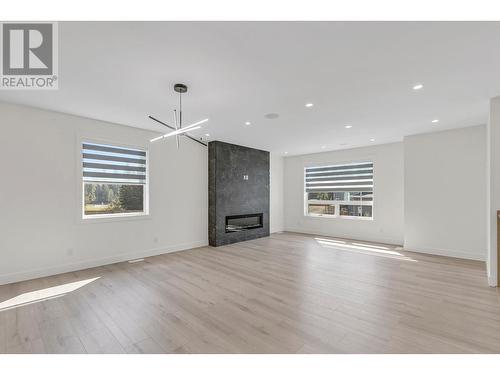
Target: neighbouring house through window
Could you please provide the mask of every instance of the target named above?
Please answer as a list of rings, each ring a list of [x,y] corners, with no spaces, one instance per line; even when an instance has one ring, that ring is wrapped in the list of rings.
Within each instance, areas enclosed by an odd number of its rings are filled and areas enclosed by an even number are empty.
[[[308,167],[305,168],[305,214],[311,216],[373,218],[373,202],[374,198],[373,189],[373,162],[359,162],[355,163]]]
[[[147,204],[147,153],[143,150],[94,143],[84,142],[82,146],[83,196],[83,217],[88,218],[141,215],[147,214],[148,209]]]

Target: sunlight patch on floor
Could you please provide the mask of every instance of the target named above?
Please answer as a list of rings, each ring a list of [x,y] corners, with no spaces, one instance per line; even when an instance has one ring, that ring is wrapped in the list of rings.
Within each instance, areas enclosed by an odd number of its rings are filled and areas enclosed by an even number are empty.
[[[352,245],[361,246],[372,248],[379,249],[389,250],[389,247],[377,245],[366,244],[362,243],[352,242]]]
[[[0,302],[0,311],[2,311],[43,301],[62,296],[72,292],[100,278],[101,277],[93,278],[51,287],[21,294],[6,301]]]
[[[390,250],[390,248],[385,246],[365,244],[364,243],[343,241],[324,238],[315,238],[316,242],[323,247],[332,248],[339,250],[353,251],[359,253],[379,256],[407,261],[418,262],[411,258],[410,258],[399,252],[394,250]]]

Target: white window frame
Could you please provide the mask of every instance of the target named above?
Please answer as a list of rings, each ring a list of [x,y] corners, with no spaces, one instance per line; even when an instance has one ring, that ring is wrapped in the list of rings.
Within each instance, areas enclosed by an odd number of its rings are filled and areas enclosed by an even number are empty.
[[[78,143],[78,178],[78,188],[80,196],[79,202],[80,212],[80,220],[83,222],[96,222],[117,221],[135,219],[141,219],[150,218],[149,202],[150,194],[149,190],[150,185],[149,174],[150,167],[149,148],[142,145],[138,145],[119,143],[112,141],[100,139],[86,138],[80,137]],[[128,148],[143,151],[146,153],[146,183],[144,184],[143,195],[143,212],[138,212],[102,214],[85,215],[85,182],[83,179],[83,155],[82,151],[84,143],[93,143],[118,147]]]
[[[375,214],[374,210],[375,192],[375,162],[371,160],[363,160],[361,161],[353,161],[329,163],[323,163],[316,165],[312,165],[304,166],[303,172],[304,214],[305,217],[314,218],[339,219],[352,220],[373,221]],[[367,202],[327,200],[308,200],[308,194],[306,191],[306,172],[307,168],[315,167],[328,166],[362,162],[369,162],[373,163],[373,196],[372,201]],[[340,205],[372,206],[372,217],[340,215]],[[327,205],[335,205],[335,215],[325,214],[319,214],[309,213],[309,203],[315,203]],[[349,192],[356,192],[356,190],[354,189]]]

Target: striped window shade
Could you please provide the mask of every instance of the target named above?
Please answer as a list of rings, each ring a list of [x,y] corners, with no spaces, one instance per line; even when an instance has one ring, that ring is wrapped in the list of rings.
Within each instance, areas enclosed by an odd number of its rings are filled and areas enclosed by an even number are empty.
[[[314,167],[309,167],[305,168],[305,176],[306,192],[347,192],[351,191],[360,192],[373,192],[373,162],[364,162],[362,163],[354,163],[338,165]]]
[[[113,184],[146,184],[147,174],[146,172],[147,164],[146,152],[141,150],[93,143],[84,142],[82,145],[83,177],[84,182],[93,182]]]

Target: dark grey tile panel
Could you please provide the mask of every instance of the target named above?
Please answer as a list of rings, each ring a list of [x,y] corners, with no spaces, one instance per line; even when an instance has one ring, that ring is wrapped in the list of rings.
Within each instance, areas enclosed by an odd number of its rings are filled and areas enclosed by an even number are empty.
[[[270,159],[269,152],[217,141],[209,142],[209,242],[211,246],[217,246],[268,236],[269,230]],[[250,214],[263,213],[263,227],[246,231],[230,233],[225,233],[225,217],[231,215]],[[249,180],[243,179],[246,174]]]

